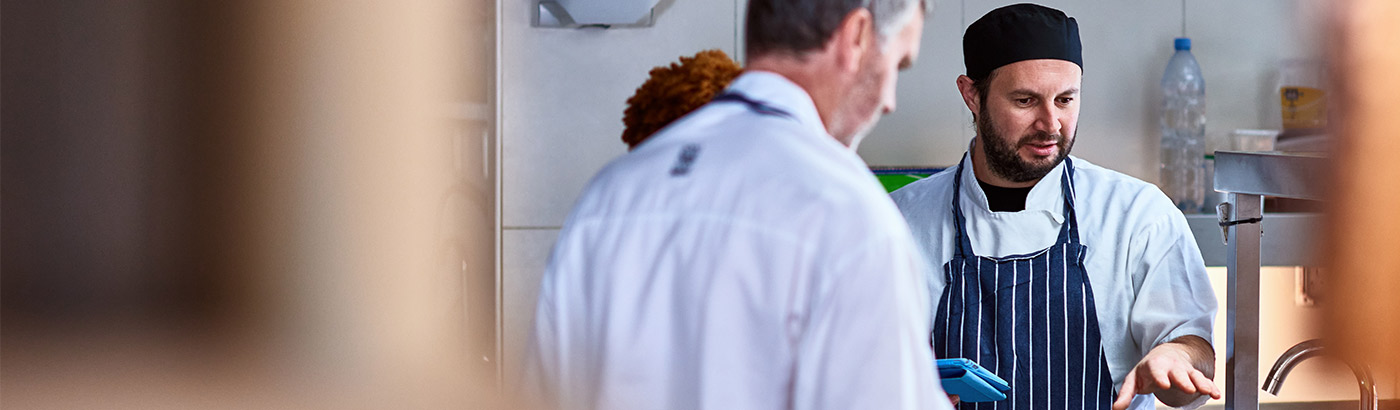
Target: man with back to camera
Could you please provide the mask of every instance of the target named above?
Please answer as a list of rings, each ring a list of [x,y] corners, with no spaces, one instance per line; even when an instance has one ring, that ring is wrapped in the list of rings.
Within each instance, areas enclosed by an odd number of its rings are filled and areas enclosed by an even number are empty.
[[[1067,155],[1075,141],[1083,63],[1076,20],[1056,10],[1027,3],[995,9],[967,27],[963,41],[967,74],[957,78],[958,89],[974,117],[977,133],[960,164],[892,194],[934,270],[930,282],[935,301],[932,340],[937,357],[964,357],[974,360],[1011,383],[1009,398],[999,403],[961,404],[962,408],[1057,409],[1152,409],[1154,396],[1171,406],[1199,406],[1203,396],[1221,397],[1213,381],[1214,352],[1209,342],[1217,303],[1199,250],[1182,214],[1156,186]]]
[[[746,25],[747,70],[716,100],[670,125],[603,169],[588,185],[560,233],[543,279],[526,366],[525,392],[554,409],[947,409],[948,401],[939,384],[928,343],[929,322],[926,268],[899,213],[853,149],[881,115],[893,110],[896,73],[916,61],[927,2],[919,0],[751,0]]]

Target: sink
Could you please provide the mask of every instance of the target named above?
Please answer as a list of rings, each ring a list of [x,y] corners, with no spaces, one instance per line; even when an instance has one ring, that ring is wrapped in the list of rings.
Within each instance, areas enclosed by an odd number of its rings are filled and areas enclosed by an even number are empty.
[[[1300,402],[1268,402],[1259,404],[1260,410],[1355,410],[1359,408],[1357,400],[1346,400],[1344,401],[1322,401]],[[1400,400],[1392,399],[1379,401],[1379,406],[1381,410],[1400,410]],[[1200,407],[1200,410],[1221,410],[1225,408],[1223,404],[1210,404]]]

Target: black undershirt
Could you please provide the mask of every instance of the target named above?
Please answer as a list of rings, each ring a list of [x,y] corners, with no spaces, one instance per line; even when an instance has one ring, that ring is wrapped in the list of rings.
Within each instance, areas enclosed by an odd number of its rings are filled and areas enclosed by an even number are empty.
[[[979,178],[978,182],[983,191],[986,195],[990,210],[996,212],[1018,212],[1024,210],[1027,196],[1030,191],[1033,187],[1015,188],[1009,188],[992,185],[982,181]]]

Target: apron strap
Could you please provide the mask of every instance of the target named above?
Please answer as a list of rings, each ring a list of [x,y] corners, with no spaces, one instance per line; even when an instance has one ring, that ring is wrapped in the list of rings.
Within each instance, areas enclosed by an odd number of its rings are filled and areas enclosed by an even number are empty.
[[[1074,199],[1075,199],[1075,190],[1073,182],[1074,170],[1072,159],[1066,156],[1065,161],[1065,167],[1062,177],[1062,194],[1064,201],[1064,221],[1058,239],[1060,243],[1080,244],[1080,237],[1077,222]]]
[[[964,163],[967,161],[960,161],[955,172],[951,206],[954,212],[954,222],[958,240],[955,250],[955,256],[966,258],[970,258],[974,256],[969,235],[965,226],[966,222],[960,205],[961,189],[961,176],[964,169]]]

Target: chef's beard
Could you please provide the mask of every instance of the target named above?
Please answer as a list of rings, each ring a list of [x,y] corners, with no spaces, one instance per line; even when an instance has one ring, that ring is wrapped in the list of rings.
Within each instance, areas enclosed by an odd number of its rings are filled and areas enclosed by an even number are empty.
[[[992,123],[984,105],[982,111],[975,120],[978,136],[982,144],[988,167],[993,173],[1006,180],[1017,183],[1038,180],[1047,174],[1066,158],[1072,147],[1073,140],[1061,135],[1052,134],[1042,131],[1023,136],[1014,142],[1004,138]],[[1057,153],[1051,160],[1032,162],[1024,160],[1018,153],[1020,147],[1031,143],[1055,141],[1057,145]]]

